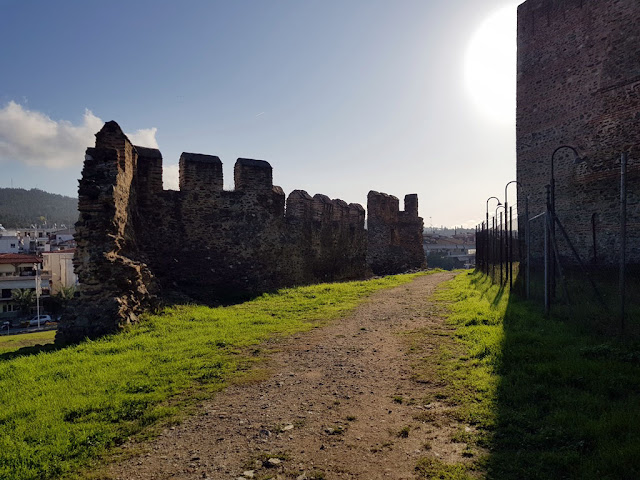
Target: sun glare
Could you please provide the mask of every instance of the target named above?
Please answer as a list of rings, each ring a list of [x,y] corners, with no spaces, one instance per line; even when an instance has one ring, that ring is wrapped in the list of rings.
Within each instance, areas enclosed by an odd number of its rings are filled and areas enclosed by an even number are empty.
[[[502,8],[487,18],[472,35],[465,56],[464,71],[465,85],[473,103],[482,114],[495,121],[505,124],[509,124],[515,122],[516,90],[516,39],[517,3]]]

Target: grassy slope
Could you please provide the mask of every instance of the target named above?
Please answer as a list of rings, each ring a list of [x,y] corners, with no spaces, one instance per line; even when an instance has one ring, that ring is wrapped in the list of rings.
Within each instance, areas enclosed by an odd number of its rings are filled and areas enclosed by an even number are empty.
[[[439,362],[440,374],[447,383],[446,400],[457,407],[455,415],[475,425],[478,431],[469,442],[489,447],[491,454],[475,464],[488,471],[488,479],[564,479],[568,478],[629,479],[640,477],[640,345],[590,334],[579,326],[544,318],[537,309],[490,284],[485,277],[470,273],[459,275],[438,293],[438,297],[450,311],[448,320],[456,329],[458,347],[441,351]],[[470,478],[460,466],[434,466],[432,460],[426,459],[418,469],[424,478]]]
[[[261,356],[259,343],[270,337],[307,330],[346,313],[374,291],[408,282],[414,277],[406,275],[368,281],[318,285],[285,290],[238,305],[216,309],[194,306],[172,308],[123,333],[52,352],[45,352],[12,358],[8,354],[0,364],[0,455],[0,479],[47,479],[68,475],[102,455],[112,446],[122,443],[131,435],[149,431],[149,427],[174,418],[196,399],[222,387],[225,381]]]
[[[44,331],[25,334],[9,335],[0,335],[0,355],[15,351],[22,348],[53,343],[56,331],[54,330],[47,330],[49,331]]]

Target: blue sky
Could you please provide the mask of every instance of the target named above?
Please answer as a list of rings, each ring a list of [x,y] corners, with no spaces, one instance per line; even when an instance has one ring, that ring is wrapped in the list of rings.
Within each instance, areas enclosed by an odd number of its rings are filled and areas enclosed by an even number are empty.
[[[0,187],[38,188],[75,197],[84,153],[104,121],[116,120],[138,145],[157,146],[163,152],[167,187],[174,183],[181,151],[218,155],[224,163],[225,187],[232,188],[233,164],[238,156],[268,160],[274,169],[274,182],[288,193],[297,188],[366,205],[366,193],[372,189],[402,197],[407,193],[419,193],[420,212],[428,226],[472,225],[484,217],[485,201],[491,195],[503,196],[505,183],[515,178],[515,101],[505,107],[507,114],[495,115],[501,101],[493,99],[491,75],[508,76],[508,96],[515,96],[515,57],[501,60],[515,52],[515,0],[281,0],[245,0],[171,2],[130,0],[125,2],[0,0],[0,143]],[[508,42],[498,35],[503,27],[514,33]],[[496,13],[507,6],[509,13],[495,24]],[[488,68],[489,82],[479,78],[483,67]]]

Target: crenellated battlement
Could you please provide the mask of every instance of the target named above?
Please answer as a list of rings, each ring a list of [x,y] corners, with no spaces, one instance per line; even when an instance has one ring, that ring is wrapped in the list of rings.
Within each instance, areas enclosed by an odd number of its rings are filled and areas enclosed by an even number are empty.
[[[152,203],[156,197],[166,199],[171,197],[161,195],[165,192],[162,181],[163,157],[158,149],[136,146],[132,144],[115,121],[109,121],[96,136],[96,147],[87,150],[93,152],[97,149],[116,150],[116,156],[111,157],[111,166],[114,176],[118,172],[130,172],[139,197],[145,199],[145,203]],[[202,193],[212,200],[211,207],[219,206],[213,199],[213,194],[223,192],[224,180],[222,162],[219,157],[206,154],[183,152],[179,160],[179,192],[186,194]],[[317,194],[312,197],[302,190],[294,190],[287,201],[287,210],[291,210],[292,218],[311,218],[315,221],[335,221],[351,223],[365,220],[359,212],[365,212],[359,204],[353,204],[357,214],[350,215],[350,205],[339,199],[332,200],[325,195]],[[285,195],[281,188],[273,185],[271,165],[267,161],[244,158],[238,158],[234,167],[234,189],[230,192],[242,192],[246,194],[272,194],[275,198]],[[226,195],[227,202],[241,198],[233,195]]]
[[[286,199],[282,188],[273,184],[273,167],[264,160],[239,158],[234,165],[234,190],[225,192],[222,163],[217,156],[183,152],[179,160],[179,191],[164,190],[162,183],[162,156],[159,150],[133,145],[115,122],[108,122],[96,136],[96,148],[88,148],[79,189],[79,220],[76,225],[77,248],[74,260],[81,285],[71,313],[64,320],[59,330],[60,337],[69,340],[111,332],[136,320],[139,314],[155,304],[158,298],[206,302],[231,301],[284,286],[364,278],[369,274],[364,207],[319,194],[312,196],[303,190],[294,190]],[[383,218],[394,230],[394,259],[411,254],[401,236],[418,228],[416,195],[405,197],[405,212],[398,212],[398,198],[383,194],[370,195],[370,224],[375,232],[376,218]],[[385,265],[385,273],[396,273],[425,263],[411,260]],[[412,240],[422,252],[421,238]]]
[[[312,197],[305,190],[293,190],[287,199],[286,206],[286,216],[287,220],[296,221],[312,221],[320,223],[331,221],[340,223],[356,227],[364,224],[365,216],[365,209],[359,204],[354,203],[348,204],[344,201],[339,199],[333,199],[321,194],[317,194]]]
[[[408,217],[418,217],[418,198],[417,194],[406,194],[404,200],[404,211]]]
[[[206,192],[223,190],[223,182],[222,161],[216,156],[183,152],[179,160],[179,187],[180,191],[201,191]]]
[[[294,190],[289,195],[286,202],[286,210],[287,216],[290,220],[309,221],[313,218],[313,198],[305,190]]]
[[[163,172],[162,156],[159,150],[155,149],[135,146],[135,149],[138,155],[137,164],[137,175],[138,193],[140,200],[148,201],[150,196],[154,196],[163,191],[163,187],[162,170]]]
[[[373,191],[368,192],[368,209],[370,218],[379,219],[383,219],[388,222],[396,222],[402,219],[412,221],[418,218],[418,199],[417,194],[407,194],[404,198],[404,211],[399,210],[399,199],[395,196]]]
[[[82,178],[79,183],[79,219],[76,225],[77,250],[74,260],[81,285],[71,313],[64,320],[59,330],[60,339],[69,340],[111,332],[136,320],[138,315],[153,305],[160,298],[210,302],[229,301],[289,285],[362,278],[367,276],[365,216],[363,207],[319,194],[312,196],[302,190],[294,190],[287,199],[281,187],[273,185],[272,166],[264,160],[238,158],[234,168],[234,190],[225,192],[222,163],[217,156],[183,152],[179,160],[179,191],[164,190],[162,180],[163,159],[160,150],[133,145],[115,122],[107,122],[96,136],[96,147],[87,149]]]
[[[399,199],[395,196],[370,190],[367,199],[368,221],[368,244],[367,261],[375,274],[389,274],[394,272],[426,267],[426,262],[422,244],[423,219],[418,216],[418,201],[417,194],[407,194],[404,199],[404,211],[399,211]]]
[[[368,193],[367,200],[367,208],[370,217],[391,219],[397,217],[399,210],[399,201],[397,197],[383,193],[377,192],[372,190]]]
[[[273,185],[272,176],[272,167],[267,161],[243,158],[239,158],[234,167],[234,178],[235,190],[240,191],[262,192],[272,190]]]

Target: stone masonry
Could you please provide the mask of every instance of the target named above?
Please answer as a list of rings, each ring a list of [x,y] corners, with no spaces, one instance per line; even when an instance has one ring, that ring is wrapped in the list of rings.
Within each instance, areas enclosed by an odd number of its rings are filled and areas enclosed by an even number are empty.
[[[628,201],[627,256],[629,263],[640,264],[640,31],[640,2],[636,0],[528,0],[518,8],[517,115],[517,179],[523,185],[519,191],[518,211],[523,219],[525,197],[529,196],[530,216],[544,212],[546,203],[545,185],[550,182],[551,157],[554,150],[563,145],[575,147],[581,156],[579,161],[570,149],[560,149],[554,158],[554,173],[556,185],[556,212],[584,261],[601,265],[616,265],[620,252],[620,218],[619,209],[621,152],[628,152],[627,188]],[[542,255],[542,223],[539,219],[532,226],[534,260]],[[558,232],[560,253],[566,263],[575,263],[567,245]],[[594,246],[592,229],[594,224],[596,241]]]
[[[79,183],[79,219],[76,225],[77,246],[74,263],[80,284],[77,295],[59,328],[58,340],[66,342],[113,332],[137,320],[139,314],[160,303],[195,301],[210,304],[235,301],[285,286],[365,278],[372,272],[367,265],[367,234],[364,227],[365,212],[362,206],[295,189],[286,199],[282,189],[272,184],[272,169],[267,161],[239,158],[234,167],[235,190],[223,191],[222,163],[218,157],[184,152],[179,159],[179,191],[162,190],[162,154],[156,149],[133,146],[114,121],[106,123],[96,137],[96,147],[87,149],[82,178]],[[385,273],[399,273],[405,269],[422,266],[425,261],[412,259],[422,247],[421,230],[418,236],[417,198],[414,194],[406,213],[397,211],[389,217],[395,235],[391,241],[373,237],[377,259],[382,259],[385,244],[393,251],[393,261],[382,261]],[[383,221],[374,214],[369,221],[376,225]],[[412,258],[401,261],[403,254]]]
[[[399,211],[399,199],[393,196],[373,191],[369,191],[367,199],[368,218],[367,222],[368,232],[368,243],[367,260],[374,274],[382,275],[389,274],[427,267],[423,245],[423,219],[418,216],[418,199],[416,194],[405,195],[404,203],[405,211]]]
[[[71,310],[59,327],[57,336],[69,341],[114,332],[114,321],[108,322],[103,319],[118,319],[118,326],[136,321],[138,315],[153,306],[156,301],[157,285],[139,250],[135,227],[139,220],[137,211],[134,207],[136,191],[128,187],[136,180],[136,158],[134,147],[128,142],[122,142],[122,133],[117,125],[113,122],[106,125],[97,135],[96,145],[101,147],[87,149],[79,190],[79,220],[76,225],[77,248],[74,257],[74,267],[79,280],[82,284]]]

